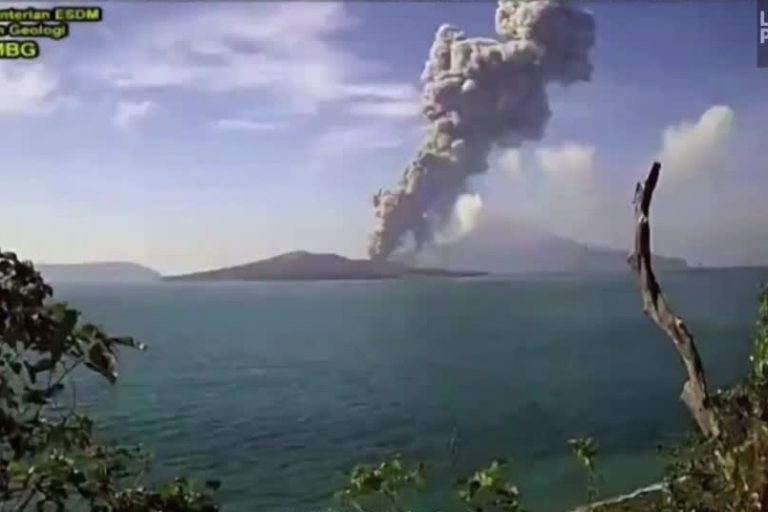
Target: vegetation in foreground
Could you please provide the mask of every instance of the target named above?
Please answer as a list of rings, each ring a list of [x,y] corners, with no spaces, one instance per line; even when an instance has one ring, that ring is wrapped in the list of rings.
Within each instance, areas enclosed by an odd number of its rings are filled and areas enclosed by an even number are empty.
[[[220,485],[214,480],[201,485],[180,477],[160,487],[147,483],[148,455],[141,448],[104,445],[94,437],[94,421],[76,411],[76,394],[71,372],[84,367],[103,376],[110,383],[117,381],[116,356],[119,347],[144,348],[130,338],[111,337],[94,325],[81,322],[77,311],[51,300],[53,292],[30,263],[20,261],[14,253],[0,252],[0,512],[44,511],[136,512],[213,512],[218,510],[211,493]],[[627,511],[677,512],[768,512],[768,288],[762,288],[754,351],[749,374],[734,388],[713,394],[707,391],[703,368],[690,332],[665,302],[650,265],[649,205],[660,167],[656,164],[644,185],[638,186],[636,247],[630,261],[638,279],[646,313],[671,338],[682,359],[688,377],[681,396],[698,428],[688,443],[673,450],[663,485],[656,491],[623,501],[595,503],[599,478],[596,464],[597,444],[589,439],[574,439],[570,446],[587,474],[586,510],[606,512]],[[350,474],[348,485],[335,496],[338,508],[360,512],[410,510],[407,499],[425,485],[426,467],[396,458],[377,465],[356,467]],[[524,510],[519,489],[507,480],[504,462],[497,461],[455,484],[457,500],[470,512],[518,512]]]
[[[153,511],[182,512],[212,512],[219,510],[208,492],[218,485],[215,481],[201,487],[183,478],[177,478],[167,485],[156,487],[144,483],[148,462],[147,453],[139,447],[112,446],[99,443],[94,437],[94,422],[76,411],[76,387],[70,376],[75,370],[85,367],[99,374],[112,384],[117,380],[116,355],[118,347],[144,348],[130,338],[111,337],[97,327],[80,321],[79,313],[62,303],[51,303],[52,290],[30,263],[20,261],[14,253],[0,252],[0,512],[38,511],[145,512]]]

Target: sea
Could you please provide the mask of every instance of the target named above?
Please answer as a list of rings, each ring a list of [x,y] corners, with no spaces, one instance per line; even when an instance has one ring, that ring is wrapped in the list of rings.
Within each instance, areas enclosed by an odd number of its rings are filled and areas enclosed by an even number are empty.
[[[591,436],[599,445],[597,464],[601,497],[622,493],[659,480],[664,465],[663,448],[681,441],[692,426],[679,396],[684,378],[681,363],[671,342],[642,314],[640,298],[630,274],[584,276],[563,274],[456,279],[418,278],[398,281],[82,284],[55,284],[56,297],[82,310],[85,318],[118,335],[131,335],[148,345],[148,351],[122,350],[119,381],[113,386],[87,375],[79,376],[78,398],[81,409],[96,417],[100,438],[122,444],[142,443],[155,457],[153,478],[164,479],[176,474],[222,481],[217,496],[224,512],[316,512],[334,509],[333,493],[344,486],[350,468],[395,457],[427,464],[428,485],[414,509],[420,512],[447,512],[460,509],[451,486],[499,457],[507,461],[509,480],[518,486],[527,511],[563,511],[586,500],[586,476],[569,449],[568,439]],[[760,285],[768,280],[768,268],[700,269],[663,273],[659,278],[674,309],[685,318],[698,343],[713,388],[735,383],[748,367]]]

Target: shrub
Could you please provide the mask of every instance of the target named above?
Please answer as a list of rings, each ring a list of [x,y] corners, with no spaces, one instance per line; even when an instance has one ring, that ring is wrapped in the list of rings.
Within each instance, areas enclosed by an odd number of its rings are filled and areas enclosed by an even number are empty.
[[[0,251],[0,508],[17,512],[29,510],[46,511],[88,510],[94,512],[212,512],[218,510],[209,492],[219,485],[213,481],[202,487],[180,477],[165,486],[155,487],[142,483],[148,464],[148,454],[140,447],[124,447],[102,444],[95,439],[93,420],[77,412],[71,374],[84,366],[112,383],[117,379],[117,352],[120,347],[143,349],[142,345],[129,338],[112,337],[94,325],[81,322],[79,313],[65,304],[52,302],[53,291],[29,262],[21,262],[14,253]],[[64,400],[68,390],[73,394],[71,399]]]

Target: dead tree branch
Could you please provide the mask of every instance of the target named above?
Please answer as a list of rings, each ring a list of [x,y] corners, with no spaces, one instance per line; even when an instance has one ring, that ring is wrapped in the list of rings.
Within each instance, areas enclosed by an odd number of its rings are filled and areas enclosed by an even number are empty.
[[[681,398],[688,408],[702,433],[707,437],[717,436],[720,432],[718,419],[711,406],[707,389],[704,370],[693,337],[686,327],[683,319],[676,315],[668,305],[652,270],[651,253],[651,239],[649,217],[649,211],[653,193],[658,181],[661,168],[661,164],[655,161],[645,182],[637,184],[634,201],[636,222],[634,248],[628,261],[635,274],[643,301],[644,312],[653,320],[655,324],[671,338],[682,360],[688,377],[682,391]]]

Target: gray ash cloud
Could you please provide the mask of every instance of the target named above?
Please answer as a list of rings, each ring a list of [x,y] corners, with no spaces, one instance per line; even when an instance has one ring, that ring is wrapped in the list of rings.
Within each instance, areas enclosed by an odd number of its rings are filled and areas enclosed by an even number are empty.
[[[516,147],[526,141],[539,141],[551,114],[546,89],[548,83],[569,84],[590,79],[592,67],[589,60],[589,51],[594,43],[595,25],[591,15],[563,0],[500,0],[495,14],[495,26],[499,39],[467,38],[459,28],[445,24],[438,29],[421,78],[423,83],[423,115],[428,123],[427,134],[415,158],[408,164],[396,189],[392,191],[379,191],[373,199],[378,225],[370,240],[369,253],[372,259],[385,259],[403,244],[410,233],[418,248],[431,241],[435,231],[447,222],[457,198],[465,191],[467,178],[487,170],[486,159],[493,146]]]

